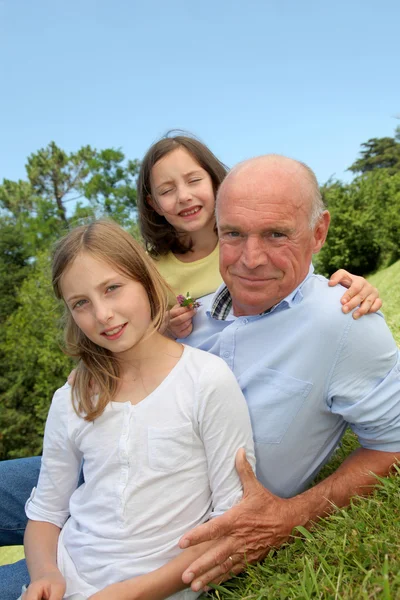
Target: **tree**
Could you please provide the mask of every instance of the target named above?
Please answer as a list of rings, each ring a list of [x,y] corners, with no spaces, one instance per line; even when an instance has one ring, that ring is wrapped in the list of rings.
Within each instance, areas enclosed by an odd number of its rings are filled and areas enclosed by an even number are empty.
[[[54,297],[50,281],[48,251],[40,254],[31,268],[29,275],[23,282],[16,299],[17,307],[6,321],[0,344],[0,355],[2,359],[2,369],[0,383],[0,459],[28,456],[40,454],[45,421],[52,396],[55,390],[62,385],[71,369],[72,361],[61,351],[62,339],[62,329],[60,325],[62,306]]]
[[[324,201],[331,214],[331,223],[327,241],[315,261],[318,270],[326,275],[332,274],[336,269],[343,267],[354,273],[363,275],[371,272],[382,266],[388,266],[400,258],[399,240],[400,236],[400,172],[391,176],[386,169],[378,169],[357,178],[349,185],[338,182],[329,183],[321,189]]]
[[[96,153],[89,162],[91,176],[82,186],[84,196],[100,209],[100,213],[111,217],[122,225],[126,225],[130,221],[134,220],[136,209],[136,197],[135,178],[138,172],[139,164],[137,160],[127,162],[125,167],[123,163],[125,157],[121,150],[106,149]]]
[[[360,153],[362,157],[358,159],[347,169],[355,173],[366,173],[378,169],[387,169],[391,175],[400,171],[400,127],[396,127],[394,139],[390,137],[378,138],[371,138],[365,143],[361,144],[363,149]]]

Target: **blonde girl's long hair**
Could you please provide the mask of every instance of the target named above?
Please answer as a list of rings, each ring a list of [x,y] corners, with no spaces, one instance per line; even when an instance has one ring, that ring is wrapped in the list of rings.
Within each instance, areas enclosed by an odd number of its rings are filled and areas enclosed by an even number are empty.
[[[122,274],[142,284],[147,294],[151,311],[152,327],[157,331],[163,322],[168,304],[168,287],[143,249],[128,233],[111,220],[99,220],[86,225],[77,227],[72,230],[55,245],[52,263],[52,284],[56,298],[63,300],[61,285],[62,276],[80,253],[85,252],[99,260],[105,261]],[[102,414],[106,406],[116,396],[120,374],[120,367],[117,357],[108,350],[96,344],[86,337],[76,324],[69,309],[65,305],[65,352],[79,361],[72,389],[73,405],[76,413],[91,422]]]

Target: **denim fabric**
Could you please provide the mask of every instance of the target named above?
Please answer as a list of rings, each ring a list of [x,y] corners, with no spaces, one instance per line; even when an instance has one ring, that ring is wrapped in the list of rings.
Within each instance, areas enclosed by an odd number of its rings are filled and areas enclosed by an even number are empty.
[[[25,560],[21,560],[16,563],[0,567],[0,596],[1,600],[16,600],[20,595],[23,584],[28,585],[30,580]]]
[[[5,461],[0,461],[0,546],[22,545],[25,528],[27,520],[25,513],[25,503],[34,487],[37,483],[41,461],[40,456],[31,458]],[[21,592],[22,585],[30,582],[25,560],[9,565],[0,567],[0,600],[16,600]]]
[[[34,457],[30,458],[4,461],[0,461],[0,546],[23,545],[23,537],[27,521],[25,513],[25,504],[32,491],[32,488],[36,486],[39,474],[41,461],[41,457]]]

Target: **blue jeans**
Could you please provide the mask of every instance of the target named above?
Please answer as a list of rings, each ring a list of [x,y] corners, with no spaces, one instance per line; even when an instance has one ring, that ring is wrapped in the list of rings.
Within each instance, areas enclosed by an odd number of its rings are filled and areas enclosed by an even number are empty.
[[[27,520],[24,507],[33,487],[37,484],[41,461],[40,457],[33,457],[24,459],[0,461],[0,546],[22,545]],[[24,559],[14,564],[0,567],[0,600],[16,600],[21,594],[22,585],[29,583],[29,576]]]

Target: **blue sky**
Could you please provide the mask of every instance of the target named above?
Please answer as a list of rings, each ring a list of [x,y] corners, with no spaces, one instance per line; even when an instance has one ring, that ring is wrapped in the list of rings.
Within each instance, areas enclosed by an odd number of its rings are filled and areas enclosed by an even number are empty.
[[[202,0],[198,2],[173,0],[0,0],[0,180],[24,178],[26,156],[53,141],[69,152],[87,144],[100,149],[107,147],[121,148],[129,158],[141,158],[150,144],[170,129],[179,128],[191,131],[203,140],[228,167],[247,157],[269,152],[281,153],[303,160],[313,168],[322,184],[332,175],[349,181],[346,169],[357,157],[361,143],[372,137],[393,136],[400,112],[400,46],[399,42],[400,4],[399,0],[337,0],[329,2],[318,0]]]

